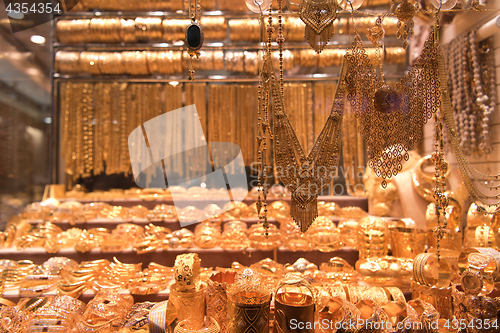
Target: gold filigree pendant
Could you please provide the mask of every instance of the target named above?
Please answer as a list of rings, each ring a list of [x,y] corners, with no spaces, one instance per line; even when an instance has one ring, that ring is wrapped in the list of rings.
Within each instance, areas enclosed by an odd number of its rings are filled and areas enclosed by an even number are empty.
[[[302,0],[300,3],[300,18],[305,24],[305,38],[309,44],[317,53],[321,53],[321,52],[335,32],[333,23],[337,17],[337,10],[338,6],[336,0]]]
[[[408,40],[413,37],[414,33],[413,29],[414,25],[413,17],[417,14],[418,10],[418,3],[413,3],[409,0],[397,1],[399,0],[393,0],[393,3],[391,7],[391,12],[396,16],[398,20],[397,27],[397,38],[403,40],[403,48],[407,49],[409,44],[408,45]]]

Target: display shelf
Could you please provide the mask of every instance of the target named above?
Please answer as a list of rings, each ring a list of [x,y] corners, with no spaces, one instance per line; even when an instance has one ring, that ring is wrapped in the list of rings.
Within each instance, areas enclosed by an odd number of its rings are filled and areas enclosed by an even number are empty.
[[[61,50],[70,51],[116,51],[125,50],[129,51],[158,50],[187,51],[183,41],[177,42],[163,42],[156,40],[151,42],[133,43],[125,43],[121,42],[115,43],[98,43],[88,42],[77,44],[68,44],[57,42],[53,44],[55,51]],[[203,51],[218,50],[230,50],[253,51],[260,51],[263,47],[261,43],[256,42],[252,43],[246,42],[230,42],[222,40],[220,41],[207,42],[203,44]],[[348,42],[348,36],[344,36],[343,40],[330,41],[324,50],[342,48],[347,50],[350,46]],[[309,43],[301,42],[287,42],[287,50],[291,51],[296,50],[305,50],[310,49]],[[401,47],[400,43],[397,39],[385,43],[385,47]],[[362,44],[365,48],[372,48],[373,44],[368,41],[363,41]],[[271,51],[278,51],[278,45],[274,41],[271,45]]]
[[[76,262],[104,259],[111,261],[116,258],[123,263],[133,263],[142,262],[144,267],[153,262],[167,266],[173,266],[177,255],[184,253],[197,253],[200,259],[203,267],[231,267],[232,262],[238,262],[243,265],[248,266],[263,259],[269,258],[273,259],[282,264],[293,263],[300,258],[305,258],[310,261],[319,265],[323,262],[327,262],[331,257],[340,257],[346,260],[350,265],[354,266],[359,257],[359,252],[351,248],[343,248],[330,252],[321,252],[316,250],[310,251],[292,251],[283,247],[276,250],[261,250],[249,248],[242,251],[238,250],[224,250],[219,247],[208,249],[202,249],[195,247],[185,249],[181,248],[164,250],[160,249],[153,252],[138,254],[131,248],[118,252],[102,252],[99,248],[83,253],[77,251],[72,248],[62,249],[56,253],[47,253],[45,249],[41,247],[34,247],[21,250],[14,248],[6,248],[0,249],[0,259],[23,260],[29,259],[36,264],[41,264],[50,258],[60,256],[75,260]]]
[[[173,199],[168,199],[148,200],[137,198],[111,199],[105,199],[91,198],[87,199],[71,198],[60,198],[59,202],[74,201],[78,201],[82,203],[102,202],[117,206],[130,207],[137,205],[141,205],[149,209],[153,209],[157,205],[163,204],[174,205]],[[368,198],[363,196],[335,195],[333,196],[318,196],[318,201],[332,202],[336,203],[341,207],[345,207],[354,206],[359,207],[365,211],[368,211]],[[185,205],[183,205],[179,208],[192,205],[197,207],[202,206],[202,208],[210,204],[225,205],[226,201],[214,199],[198,198],[193,198],[185,201]],[[290,202],[290,197],[267,197],[267,203],[278,201]],[[256,202],[256,198],[248,197],[243,200],[245,204],[249,205]]]
[[[199,223],[190,224],[185,226],[181,226],[178,220],[174,219],[158,220],[141,219],[127,220],[120,219],[98,219],[71,224],[67,221],[61,221],[51,222],[59,227],[64,231],[74,227],[82,229],[87,229],[99,227],[111,230],[115,229],[119,225],[125,223],[130,223],[145,226],[151,224],[168,228],[173,231],[181,228],[185,228],[194,232],[194,230]],[[259,223],[259,218],[241,218],[240,221],[246,222],[248,226]],[[279,222],[272,218],[268,218],[268,222],[279,227]],[[42,220],[25,220],[29,223],[34,225],[43,222]],[[340,219],[332,216],[332,220],[337,223]],[[223,223],[233,221],[229,219],[226,219],[221,222]]]
[[[139,295],[133,294],[134,302],[143,302],[147,301],[154,302],[159,302],[167,300],[169,296],[169,287],[168,289],[163,290],[156,294],[143,295]],[[2,293],[2,297],[16,303],[22,298],[19,294],[19,289],[13,289]],[[90,289],[85,291],[78,299],[86,303],[93,299],[96,294],[94,290]],[[37,296],[32,297],[51,297],[58,296],[56,289],[52,290]],[[119,290],[118,293],[123,294],[130,294],[128,290],[124,289],[125,290]]]
[[[129,18],[146,16],[170,18],[190,19],[188,12],[184,10],[170,11],[164,11],[160,10],[152,11],[122,11],[110,10],[94,9],[87,11],[72,11],[68,12],[63,15],[55,15],[56,19],[67,18],[75,19],[80,18],[101,18],[112,17]],[[356,10],[355,14],[350,11],[339,9],[337,12],[338,18],[345,17],[345,18],[371,16],[377,16],[380,14],[392,15],[386,6],[381,6],[388,10],[372,9]],[[223,16],[227,18],[251,18],[258,19],[262,16],[257,13],[249,12],[242,12],[222,11],[218,10],[212,11],[202,11],[201,16]],[[299,12],[285,11],[281,14],[285,17],[299,17]],[[272,15],[277,18],[278,12],[279,11],[273,10]],[[266,20],[269,12],[266,10],[264,14]]]

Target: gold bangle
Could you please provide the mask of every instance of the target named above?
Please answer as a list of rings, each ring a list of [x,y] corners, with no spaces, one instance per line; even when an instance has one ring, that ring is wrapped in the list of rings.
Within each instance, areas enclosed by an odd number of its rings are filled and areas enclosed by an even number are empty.
[[[79,68],[81,72],[88,73],[96,75],[99,75],[100,73],[98,66],[98,52],[97,52],[84,51],[80,53],[79,62]]]
[[[42,307],[49,301],[49,297],[38,297],[34,298],[24,298],[19,301],[17,305],[18,308],[22,311],[29,312],[33,312],[38,309]]]
[[[77,52],[59,51],[55,55],[55,70],[59,73],[74,73],[79,72],[80,68],[79,69],[80,53]]]
[[[4,306],[8,307],[12,307],[16,305],[16,304],[11,301],[4,298],[0,297],[0,308],[4,307]]]
[[[476,203],[472,203],[470,207],[469,208],[467,215],[467,227],[476,227],[484,225],[488,226],[493,227],[497,219],[497,215],[496,214],[486,213],[478,210],[478,207]]]
[[[132,43],[137,41],[135,34],[135,20],[131,19],[121,19],[120,22],[120,28],[119,32],[120,40],[121,41],[125,43]]]
[[[209,316],[205,322],[205,326],[199,328],[190,320],[185,320],[178,323],[174,330],[174,333],[193,333],[197,332],[212,333],[220,333],[220,327],[216,320]]]
[[[482,255],[490,258],[491,260],[486,265],[483,269],[486,273],[491,275],[495,282],[500,282],[500,253],[494,249],[488,248],[475,247],[473,248],[467,248],[462,251],[458,259],[458,266],[461,273],[468,269],[471,264],[469,260],[469,256],[474,253],[482,254]],[[478,256],[477,259],[481,259]]]
[[[392,302],[401,302],[405,303],[406,301],[406,299],[403,293],[400,288],[394,287],[385,287],[384,289],[387,291],[390,296],[389,300]]]
[[[200,282],[200,260],[196,253],[180,254],[176,258],[174,267],[175,287],[178,292],[189,291],[196,290],[199,286]]]
[[[74,298],[78,298],[79,297],[88,289],[90,289],[85,285],[69,291],[58,289],[57,290],[57,295],[60,296],[66,296]]]
[[[90,41],[89,26],[90,28],[90,19],[78,19],[76,20],[58,20],[56,27],[56,33],[58,41],[65,44],[82,43]]]
[[[414,260],[413,268],[414,280],[420,284],[426,286],[434,287],[439,288],[445,288],[449,286],[451,281],[451,270],[447,261],[445,260],[438,261],[437,255],[432,253],[423,253],[416,256]],[[431,276],[432,268],[438,266],[437,272],[437,276]]]
[[[77,299],[67,296],[56,296],[52,301],[50,305],[55,308],[73,312],[74,313],[83,314],[86,304],[83,302]]]

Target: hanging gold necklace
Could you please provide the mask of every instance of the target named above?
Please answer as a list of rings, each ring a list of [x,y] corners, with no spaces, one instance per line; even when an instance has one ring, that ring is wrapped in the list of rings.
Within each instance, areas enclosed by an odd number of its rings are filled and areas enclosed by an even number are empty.
[[[272,135],[270,127],[269,114],[269,104],[270,92],[268,86],[263,84],[262,79],[264,73],[262,71],[258,89],[258,112],[257,139],[258,151],[257,155],[258,175],[258,198],[256,203],[259,219],[264,226],[266,238],[268,235],[269,224],[267,216],[267,195],[269,186],[268,179],[268,164],[267,159],[268,155],[267,146],[268,141],[272,140]],[[265,54],[271,54],[271,49],[272,35],[274,31],[272,13],[272,2],[271,0],[269,6],[268,25],[266,31],[268,34],[268,38],[266,46]],[[261,23],[263,27],[265,25],[263,15],[261,15]]]
[[[478,205],[478,210],[487,213],[496,213],[500,211],[500,194],[498,191],[500,188],[500,174],[494,175],[488,175],[477,170],[467,159],[461,147],[460,140],[454,119],[450,96],[447,83],[447,75],[445,65],[444,57],[441,49],[439,47],[436,57],[436,61],[438,68],[440,87],[440,91],[442,103],[442,118],[447,127],[451,144],[453,148],[462,180],[467,190],[472,201]],[[438,130],[442,132],[442,125]],[[496,191],[495,193],[491,194],[492,191]]]
[[[270,48],[265,55],[261,76],[264,94],[271,95],[273,100],[273,126],[274,156],[276,168],[280,170],[278,173],[280,181],[292,192],[290,214],[304,233],[318,215],[317,208],[317,197],[335,176],[340,154],[341,126],[343,105],[345,96],[342,75],[335,97],[332,109],[325,125],[308,155],[306,156],[286,113],[284,105],[283,86],[282,54],[284,38],[281,16],[282,10],[282,0],[278,0],[278,21],[279,27],[277,40],[279,49],[280,76],[278,81],[273,68]]]
[[[367,144],[368,164],[375,172],[377,176],[383,178],[382,187],[388,186],[386,180],[398,174],[403,168],[403,160],[407,161],[409,157],[409,152],[414,145],[422,137],[422,127],[440,107],[437,65],[435,57],[434,32],[426,42],[422,53],[409,73],[403,77],[396,86],[389,86],[377,77],[375,69],[371,64],[361,42],[360,36],[356,34],[351,49],[346,56],[348,64],[348,73],[346,74],[348,97],[356,117],[360,119],[359,131],[365,139]]]

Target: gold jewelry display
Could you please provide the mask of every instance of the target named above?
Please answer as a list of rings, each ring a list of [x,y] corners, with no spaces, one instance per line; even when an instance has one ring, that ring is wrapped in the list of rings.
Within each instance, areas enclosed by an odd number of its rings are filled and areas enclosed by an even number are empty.
[[[434,323],[439,320],[439,314],[436,310],[431,304],[426,302],[419,299],[415,299],[408,301],[408,305],[412,307],[415,311],[418,319],[422,325],[423,329],[433,333],[432,325],[436,325]]]
[[[273,136],[271,132],[271,126],[269,114],[270,103],[271,95],[267,84],[264,83],[263,70],[261,70],[260,79],[258,87],[257,131],[257,196],[256,207],[260,222],[265,231],[266,239],[269,235],[268,230],[270,226],[268,221],[267,206],[267,199],[269,186],[268,179],[271,175],[268,175],[270,163],[267,161],[271,158],[266,144],[271,143]],[[266,30],[268,36],[266,48],[262,51],[270,55],[271,49],[272,35],[274,30],[272,12],[272,0],[269,7],[268,24]],[[261,21],[263,26],[265,25],[264,20],[263,13],[261,13]]]
[[[358,332],[355,326],[350,324],[355,323],[360,319],[360,313],[359,309],[343,297],[335,295],[333,295],[328,300],[325,306],[319,310],[318,318],[320,323],[324,320],[328,320],[329,326],[326,330],[321,324],[318,332],[324,333],[331,332],[330,327],[341,327],[343,332],[350,333]]]
[[[131,309],[133,305],[133,296],[126,294],[119,294],[117,289],[108,289],[99,291],[93,299],[88,303],[83,316],[83,320],[77,322],[77,328],[83,332],[88,332],[92,330],[103,331],[109,330],[110,331],[117,330],[124,322],[127,314]]]
[[[482,322],[481,327],[471,325],[465,330],[472,333],[485,332],[492,333],[498,331],[496,324],[498,319],[496,314],[500,308],[500,303],[498,297],[497,298],[482,296],[469,295],[461,290],[460,291],[458,286],[453,286],[452,294],[454,314],[457,322],[461,322],[472,323],[480,321]],[[459,324],[454,326],[459,327]]]
[[[424,199],[431,202],[435,202],[434,192],[435,180],[436,182],[435,169],[431,172],[425,171],[424,168],[429,164],[433,164],[433,155],[428,155],[419,160],[414,170],[412,170],[412,185],[414,190]],[[444,172],[441,177],[445,180],[448,180],[451,170],[451,168],[446,160],[443,159],[442,164],[443,170]]]
[[[469,227],[465,228],[464,233],[464,248],[477,247],[489,247],[496,248],[497,243],[495,238],[496,234],[495,230],[493,228],[486,225],[483,225],[475,227]]]
[[[174,284],[171,288],[169,301],[171,301],[175,307],[177,312],[177,318],[179,322],[186,320],[190,321],[192,325],[192,329],[200,329],[203,325],[206,309],[206,297],[205,299],[207,284],[201,281],[197,289],[191,289],[187,291],[179,291]]]
[[[122,326],[123,328],[133,330],[137,330],[144,329],[148,328],[148,318],[149,314],[155,303],[150,302],[146,302],[138,303],[134,304],[129,312],[126,317],[126,319]]]
[[[467,213],[467,227],[477,227],[485,225],[494,228],[498,226],[500,217],[498,213],[495,214],[491,213],[486,213],[481,211],[480,206],[474,203],[472,203]]]
[[[305,30],[304,35],[309,44],[317,53],[321,53],[321,52],[335,32],[333,24],[337,17],[337,13],[338,5],[336,0],[300,0],[300,18],[305,24]]]
[[[387,255],[388,246],[390,238],[389,230],[386,221],[382,219],[373,217],[364,217],[359,220],[358,227],[358,246],[360,258],[383,257]]]
[[[381,333],[382,329],[372,328],[375,327],[381,327],[380,324],[383,323],[387,323],[388,319],[389,319],[386,313],[382,309],[380,305],[375,301],[369,298],[359,300],[357,303],[354,303],[360,312],[360,318],[364,324],[356,323],[359,333]]]
[[[196,326],[192,320],[184,320],[178,323],[174,330],[174,333],[219,333],[220,329],[219,325],[215,319],[211,317],[205,318],[205,320],[201,328]]]
[[[421,285],[439,288],[445,288],[450,285],[451,277],[451,271],[447,261],[445,260],[439,260],[439,258],[436,254],[430,253],[421,253],[415,257],[413,264],[413,280]]]
[[[424,252],[427,238],[427,234],[426,230],[405,228],[395,227],[397,228],[390,228],[391,246],[392,252],[395,257],[414,258],[419,254]]]
[[[275,224],[270,224],[267,228],[261,223],[257,224],[253,224],[247,231],[250,242],[250,246],[257,249],[266,250],[277,249],[281,244],[281,235]]]
[[[395,286],[407,291],[411,286],[413,263],[412,259],[392,257],[386,256],[386,257],[361,259],[356,262],[356,270],[364,281],[374,286]]]
[[[318,216],[307,231],[305,235],[309,236],[310,243],[318,250],[322,252],[331,252],[336,250],[342,247],[343,243],[340,234],[338,230],[334,224],[329,218],[322,216]]]
[[[441,110],[442,110],[441,117],[447,128],[451,144],[456,157],[461,177],[472,201],[481,207],[482,211],[488,213],[497,213],[500,209],[499,201],[500,197],[498,193],[492,195],[484,193],[482,189],[485,188],[490,191],[499,189],[500,175],[490,175],[480,172],[469,162],[465,156],[465,152],[461,146],[459,134],[455,123],[448,85],[444,57],[440,48],[438,48],[437,53],[435,57],[437,69],[439,75],[438,79],[442,103]],[[437,128],[437,132],[442,139],[442,122]],[[439,46],[439,41],[434,42]]]

